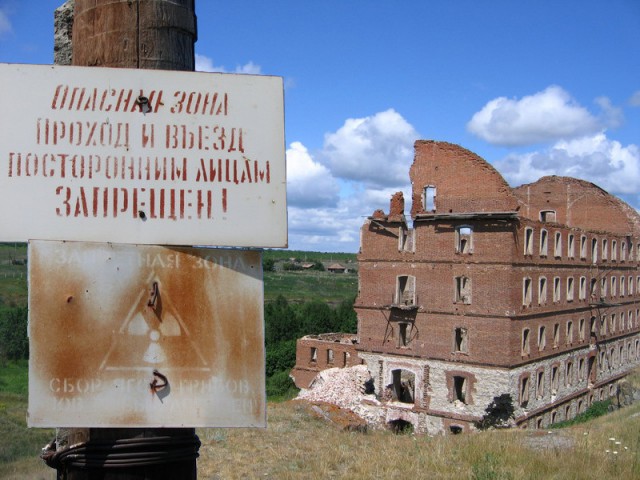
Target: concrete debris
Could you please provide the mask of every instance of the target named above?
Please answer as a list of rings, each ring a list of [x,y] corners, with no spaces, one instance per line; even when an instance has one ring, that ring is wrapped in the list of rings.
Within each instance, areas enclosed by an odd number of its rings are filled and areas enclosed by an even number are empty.
[[[380,403],[373,394],[365,394],[366,387],[365,383],[371,379],[370,375],[365,365],[358,365],[353,367],[343,368],[332,368],[320,372],[312,383],[309,389],[302,389],[296,399],[305,400],[312,403],[319,402],[326,402],[351,411],[366,421],[369,425],[377,425],[384,424],[384,414]]]

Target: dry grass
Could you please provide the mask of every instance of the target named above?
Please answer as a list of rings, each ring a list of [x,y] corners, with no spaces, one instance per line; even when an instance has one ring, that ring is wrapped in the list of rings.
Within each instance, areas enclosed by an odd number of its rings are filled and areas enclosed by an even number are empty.
[[[454,436],[431,437],[408,435],[395,435],[387,431],[373,431],[362,433],[345,431],[342,424],[330,423],[316,414],[306,402],[290,402],[268,404],[269,427],[265,430],[237,429],[198,429],[202,444],[198,466],[199,480],[228,479],[397,479],[417,478],[490,480],[524,479],[600,480],[604,479],[629,480],[640,478],[640,403],[581,425],[550,431],[505,430]],[[55,473],[36,457],[0,465],[0,478],[17,480],[28,479],[55,479]]]
[[[640,479],[640,403],[586,424],[552,432],[512,430],[430,438],[425,436],[397,435],[384,431],[361,433],[343,431],[315,416],[306,404],[299,402],[269,404],[269,426],[267,430],[200,430],[199,434],[203,444],[198,466],[200,479],[293,479],[320,478],[353,479],[459,478],[480,480],[501,479]]]
[[[230,479],[400,479],[413,478],[493,480],[549,479],[576,480],[605,479],[630,480],[640,478],[640,403],[588,423],[548,433],[544,431],[507,430],[455,436],[430,437],[409,435],[397,435],[384,431],[362,433],[343,431],[337,426],[317,417],[307,404],[301,402],[269,403],[269,426],[266,430],[232,429],[202,429],[198,431],[202,444],[198,466],[199,480]],[[0,478],[16,480],[31,479],[54,479],[56,474],[36,457],[0,466]]]

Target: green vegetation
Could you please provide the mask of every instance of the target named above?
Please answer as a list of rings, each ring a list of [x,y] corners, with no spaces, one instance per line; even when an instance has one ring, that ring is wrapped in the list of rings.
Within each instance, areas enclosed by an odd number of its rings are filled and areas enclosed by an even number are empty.
[[[335,308],[331,307],[326,303],[315,301],[291,305],[284,296],[279,295],[274,301],[265,304],[265,335],[266,357],[267,392],[269,398],[286,398],[296,391],[292,382],[288,377],[289,372],[295,364],[296,339],[308,334],[314,334],[336,332],[355,333],[357,321],[353,306],[353,300],[344,300]]]
[[[26,244],[15,243],[7,244],[0,243],[0,307],[5,306],[13,307],[21,305],[26,305],[27,301],[27,249]]]
[[[26,360],[7,362],[0,362],[0,438],[4,439],[0,443],[0,466],[10,462],[16,461],[23,457],[37,457],[42,447],[50,441],[54,435],[52,430],[46,429],[26,429],[26,405],[27,401],[28,369]],[[2,468],[0,468],[0,477],[4,478]]]
[[[609,407],[612,403],[610,399],[606,400],[593,402],[584,412],[579,414],[575,417],[573,419],[552,424],[549,428],[562,428],[573,425],[584,423],[596,418],[604,415],[609,412]]]

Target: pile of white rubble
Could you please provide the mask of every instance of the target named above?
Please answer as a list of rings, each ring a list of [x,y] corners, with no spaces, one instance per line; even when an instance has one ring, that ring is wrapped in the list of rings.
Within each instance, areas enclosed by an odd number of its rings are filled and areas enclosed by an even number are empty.
[[[321,371],[316,377],[308,389],[302,389],[298,394],[297,399],[313,402],[326,402],[351,411],[358,415],[371,425],[379,425],[384,424],[384,410],[380,407],[381,403],[376,398],[374,394],[365,394],[365,383],[372,379],[365,365],[358,365],[353,367],[343,368],[333,368]]]

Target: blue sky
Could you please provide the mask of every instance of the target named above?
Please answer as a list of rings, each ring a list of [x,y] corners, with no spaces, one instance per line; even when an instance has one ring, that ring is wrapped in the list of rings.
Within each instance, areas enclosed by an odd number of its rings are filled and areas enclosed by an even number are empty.
[[[196,0],[199,36],[196,48],[198,70],[278,75],[284,77],[289,217],[289,246],[294,249],[357,252],[361,224],[376,208],[387,210],[390,195],[402,189],[408,199],[410,188],[408,174],[415,139],[433,139],[460,144],[491,162],[513,187],[547,175],[569,175],[591,181],[640,208],[640,0],[494,0],[402,0],[316,0]],[[0,62],[50,64],[53,60],[53,11],[63,0],[0,0]]]

